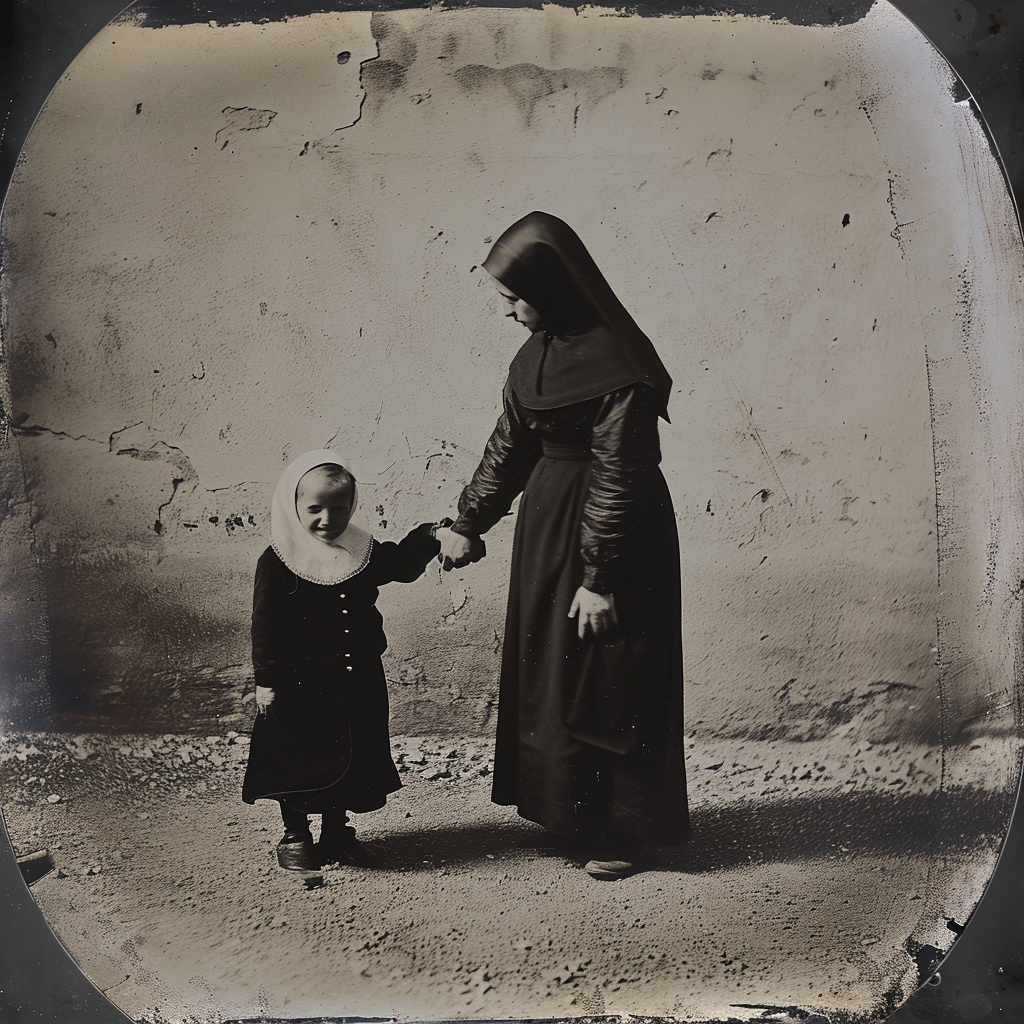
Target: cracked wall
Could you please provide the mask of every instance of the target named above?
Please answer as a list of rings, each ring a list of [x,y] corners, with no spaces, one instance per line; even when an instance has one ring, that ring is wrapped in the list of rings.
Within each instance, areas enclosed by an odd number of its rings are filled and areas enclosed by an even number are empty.
[[[111,26],[85,51],[51,97],[29,141],[4,213],[6,339],[11,401],[49,630],[49,679],[58,720],[174,728],[246,723],[251,707],[246,630],[254,562],[267,541],[270,494],[286,460],[329,444],[350,460],[359,478],[363,520],[385,540],[450,512],[496,417],[505,368],[520,339],[477,269],[493,238],[528,209],[549,209],[574,225],[663,356],[676,382],[662,448],[683,542],[688,730],[739,737],[969,743],[980,734],[1015,728],[1019,479],[1006,463],[1020,429],[1017,280],[1005,270],[1018,235],[980,124],[919,35],[882,3],[861,21],[827,30],[747,18],[628,19],[557,9],[322,15],[263,25]],[[488,536],[489,559],[469,570],[383,591],[396,731],[491,728],[511,527],[506,520]],[[28,544],[25,519],[6,545]],[[992,456],[983,467],[970,459],[978,443]]]

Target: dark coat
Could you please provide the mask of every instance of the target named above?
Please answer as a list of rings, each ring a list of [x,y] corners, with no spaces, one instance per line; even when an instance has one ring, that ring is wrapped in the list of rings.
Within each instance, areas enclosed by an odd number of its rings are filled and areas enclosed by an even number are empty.
[[[473,478],[462,494],[454,530],[472,536],[493,526],[522,491],[514,540],[501,671],[493,791],[494,802],[517,805],[520,814],[557,833],[616,831],[664,843],[683,843],[690,837],[683,752],[681,602],[678,536],[671,499],[659,466],[658,418],[663,404],[655,390],[637,382],[596,398],[552,409],[524,408],[511,386],[505,388],[504,409]],[[566,616],[578,587],[614,595],[621,629],[597,641],[578,639],[576,620]]]
[[[440,548],[430,533],[430,524],[421,525],[399,543],[373,541],[369,564],[342,584],[315,584],[297,577],[269,547],[259,559],[255,580],[252,625],[252,655],[256,685],[273,688],[275,696],[268,710],[256,716],[241,798],[249,804],[260,798],[285,798],[289,804],[312,811],[337,808],[358,811],[378,809],[401,784],[390,753],[387,688],[380,657],[387,647],[382,618],[375,606],[380,586],[393,581],[413,582]]]

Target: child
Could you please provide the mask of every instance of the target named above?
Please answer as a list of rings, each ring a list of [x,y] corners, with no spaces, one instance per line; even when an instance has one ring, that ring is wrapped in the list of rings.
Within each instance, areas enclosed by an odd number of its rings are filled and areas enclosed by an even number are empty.
[[[331,451],[314,451],[299,457],[287,467],[274,493],[271,516],[271,546],[261,555],[256,570],[252,624],[252,650],[258,704],[241,798],[249,804],[260,798],[280,800],[285,832],[276,849],[280,867],[292,870],[314,869],[330,862],[371,867],[374,858],[348,824],[347,813],[378,810],[401,784],[390,750],[387,687],[380,657],[388,645],[375,604],[380,584],[416,580],[439,549],[432,524],[421,524],[399,543],[381,543],[351,521],[357,499],[355,478]],[[322,813],[321,839],[314,849],[307,814]]]

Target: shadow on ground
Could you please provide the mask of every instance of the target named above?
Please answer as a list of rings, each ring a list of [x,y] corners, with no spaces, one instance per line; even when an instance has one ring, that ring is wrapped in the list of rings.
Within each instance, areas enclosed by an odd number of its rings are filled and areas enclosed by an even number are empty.
[[[956,791],[927,794],[837,794],[769,803],[733,802],[724,806],[695,808],[692,814],[694,841],[682,848],[651,846],[648,856],[648,870],[693,873],[711,873],[759,864],[780,863],[827,857],[854,857],[868,854],[930,856],[977,850],[979,844],[997,847],[1004,837],[991,831],[991,824],[1007,820],[1012,806],[1012,795],[965,787]],[[562,857],[583,863],[592,853],[584,840],[552,835],[517,819],[506,824],[463,824],[389,832],[386,838],[386,860],[389,865],[408,865],[408,871],[435,870],[438,864],[467,864],[512,852]]]

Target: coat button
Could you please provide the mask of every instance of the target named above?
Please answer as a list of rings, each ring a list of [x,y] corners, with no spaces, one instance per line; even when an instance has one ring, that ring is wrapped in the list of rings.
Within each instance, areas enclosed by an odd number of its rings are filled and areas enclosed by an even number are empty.
[[[348,614],[348,610],[346,609],[342,609],[342,614]]]
[[[343,599],[347,596],[343,593],[339,593],[339,598]]]
[[[348,672],[349,671],[353,671],[353,667],[351,666],[346,666]]]
[[[346,634],[348,634],[350,631],[347,629],[345,629],[344,632]]]
[[[345,656],[346,658],[350,658],[351,656],[351,654],[350,653],[346,653]]]

